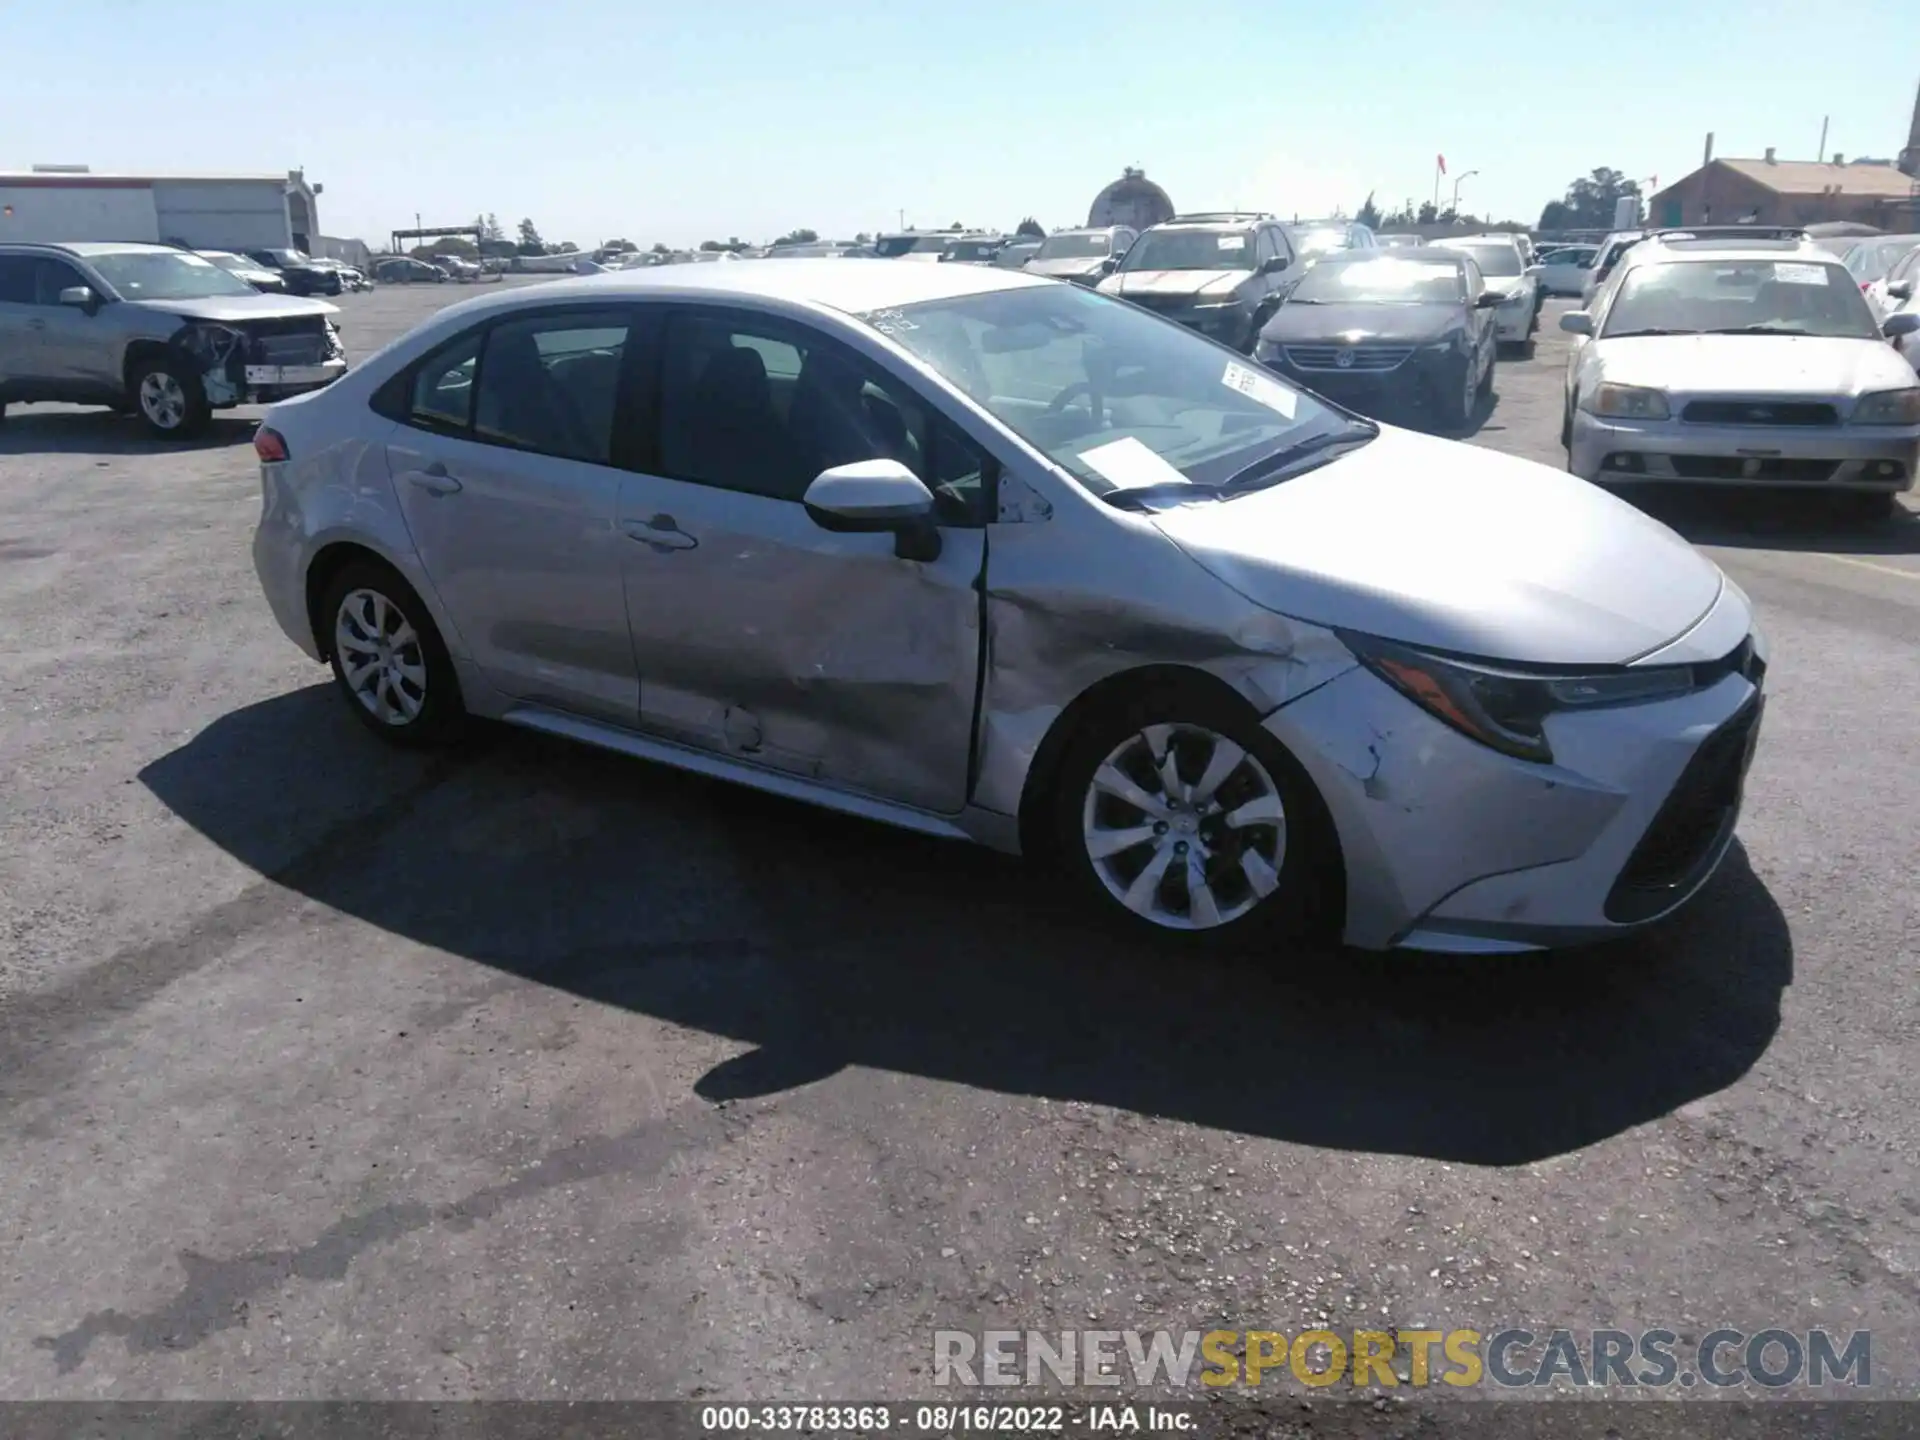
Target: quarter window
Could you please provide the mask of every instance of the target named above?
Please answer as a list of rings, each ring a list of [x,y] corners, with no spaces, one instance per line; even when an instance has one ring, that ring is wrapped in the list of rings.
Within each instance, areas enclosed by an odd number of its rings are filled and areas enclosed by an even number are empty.
[[[481,336],[475,334],[467,336],[429,357],[414,372],[406,418],[409,422],[426,428],[466,430],[472,415],[473,387]]]

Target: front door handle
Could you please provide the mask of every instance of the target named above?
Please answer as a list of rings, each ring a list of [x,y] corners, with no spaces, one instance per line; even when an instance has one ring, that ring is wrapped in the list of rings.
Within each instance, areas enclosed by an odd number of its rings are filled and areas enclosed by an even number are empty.
[[[408,477],[411,484],[432,495],[443,496],[459,492],[462,488],[462,483],[448,472],[441,462],[433,462],[422,470],[412,472]]]
[[[681,530],[671,515],[661,513],[644,522],[629,522],[624,525],[624,532],[629,538],[648,545],[658,553],[664,553],[695,548],[699,543],[697,538]]]

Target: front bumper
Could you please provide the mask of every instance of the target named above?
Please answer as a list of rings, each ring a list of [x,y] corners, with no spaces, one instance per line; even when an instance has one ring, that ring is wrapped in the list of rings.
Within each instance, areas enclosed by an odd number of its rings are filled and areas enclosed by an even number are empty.
[[[1911,489],[1920,459],[1920,426],[1733,426],[1693,423],[1679,420],[1651,421],[1604,419],[1575,408],[1572,419],[1569,469],[1584,478],[1615,483],[1651,482],[1848,489],[1896,492]]]
[[[1500,305],[1494,312],[1494,324],[1497,341],[1502,344],[1521,344],[1530,338],[1534,331],[1539,307],[1531,295],[1517,303]]]
[[[1463,392],[1470,355],[1447,348],[1429,352],[1416,350],[1409,358],[1390,369],[1371,371],[1354,368],[1303,368],[1289,359],[1283,346],[1272,350],[1263,342],[1258,354],[1262,364],[1296,385],[1360,413],[1382,419],[1391,414],[1441,412]]]
[[[1545,766],[1506,757],[1446,727],[1362,667],[1344,674],[1270,716],[1265,725],[1299,758],[1325,799],[1342,847],[1347,876],[1346,943],[1365,949],[1404,948],[1479,953],[1522,951],[1615,938],[1670,915],[1704,886],[1729,849],[1762,705],[1760,670],[1752,666],[1675,700],[1556,716],[1547,723],[1556,762]],[[1742,605],[1728,593],[1721,605]]]

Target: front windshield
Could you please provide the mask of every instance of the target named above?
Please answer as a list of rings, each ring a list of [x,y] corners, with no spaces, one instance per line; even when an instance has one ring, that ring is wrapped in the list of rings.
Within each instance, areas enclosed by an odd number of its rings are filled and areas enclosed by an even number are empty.
[[[1302,256],[1321,255],[1348,248],[1351,238],[1349,232],[1343,228],[1303,228],[1290,231],[1295,248]]]
[[[1197,494],[1222,486],[1240,472],[1303,440],[1348,433],[1356,423],[1184,327],[1080,287],[1047,285],[926,302],[861,317],[935,370],[1100,496],[1161,485],[1194,486]]]
[[[254,295],[252,287],[210,260],[194,254],[162,251],[125,251],[89,256],[90,263],[119,295],[127,300],[172,300]]]
[[[1035,258],[1043,260],[1102,257],[1109,253],[1109,239],[1105,233],[1089,234],[1065,234],[1049,237],[1040,247]]]
[[[1519,277],[1524,269],[1519,251],[1509,244],[1461,245],[1445,246],[1445,248],[1461,250],[1471,256],[1483,274],[1489,277]]]
[[[1465,295],[1461,269],[1457,263],[1384,258],[1318,264],[1306,272],[1289,294],[1289,303],[1418,304],[1455,304],[1463,302]]]
[[[1247,231],[1181,230],[1150,231],[1141,236],[1126,256],[1123,268],[1128,271],[1205,270],[1250,270],[1252,266],[1252,237]]]
[[[904,235],[880,236],[874,243],[874,250],[877,255],[884,258],[896,258],[907,253],[913,249],[915,244],[915,237]]]
[[[1875,323],[1858,285],[1838,263],[1809,260],[1788,261],[1691,259],[1644,265],[1629,270],[1608,313],[1603,335],[1616,338],[1638,334],[1704,334],[1747,333],[1868,339],[1878,338]]]

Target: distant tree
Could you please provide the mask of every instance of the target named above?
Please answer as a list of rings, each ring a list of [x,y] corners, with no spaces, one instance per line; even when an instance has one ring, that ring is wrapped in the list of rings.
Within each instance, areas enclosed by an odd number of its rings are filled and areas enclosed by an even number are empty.
[[[950,232],[962,232],[965,228],[963,224],[957,220],[947,227]]]
[[[817,232],[809,228],[795,228],[771,242],[775,247],[782,246],[815,243],[819,238]]]
[[[611,239],[604,242],[601,249],[623,253],[634,253],[638,248],[633,242],[625,239]]]
[[[1016,236],[1027,236],[1045,239],[1046,232],[1036,218],[1030,216],[1022,218],[1015,230]]]
[[[651,248],[651,253],[664,255],[672,253],[671,249],[664,242],[655,242]]]
[[[1416,224],[1416,212],[1413,200],[1409,198],[1402,202],[1401,206],[1382,217],[1381,225],[1389,231],[1407,228]]]
[[[1378,230],[1382,223],[1381,214],[1375,204],[1374,196],[1371,191],[1366,200],[1356,213],[1355,222],[1372,230]]]
[[[854,243],[862,245],[871,244],[871,235],[867,232],[862,231],[857,233],[854,237]]]
[[[1450,206],[1437,216],[1438,223],[1449,225],[1454,225],[1458,223],[1460,218],[1456,210]]]
[[[1438,215],[1437,208],[1431,201],[1422,201],[1419,206],[1415,218],[1415,223],[1419,225],[1426,225],[1435,223]]]
[[[573,241],[563,241],[548,247],[548,254],[569,254],[578,253],[579,248]]]
[[[455,256],[467,259],[477,258],[479,248],[471,241],[463,237],[439,237],[427,245],[417,247],[411,253],[414,258],[431,260],[438,256]]]
[[[1641,201],[1641,192],[1637,182],[1626,177],[1622,171],[1608,167],[1599,167],[1570,183],[1562,200],[1549,203],[1542,211],[1539,229],[1611,229],[1617,201],[1628,196]],[[1637,208],[1637,217],[1645,211],[1642,202]]]
[[[723,242],[711,239],[700,242],[699,249],[703,252],[718,252],[726,250],[728,246]]]
[[[537,229],[531,219],[523,218],[518,227],[518,247],[521,254],[532,256],[546,253],[546,247]]]

